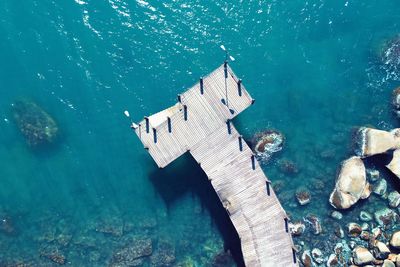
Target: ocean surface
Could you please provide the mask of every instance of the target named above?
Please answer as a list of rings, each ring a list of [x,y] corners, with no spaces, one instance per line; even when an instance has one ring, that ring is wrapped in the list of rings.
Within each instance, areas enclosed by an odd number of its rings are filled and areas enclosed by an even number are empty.
[[[27,266],[54,266],[59,258],[71,266],[110,266],[115,263],[126,245],[137,240],[151,240],[151,256],[145,255],[137,264],[157,266],[207,266],[212,264],[222,266],[241,265],[239,243],[228,217],[202,171],[189,156],[181,158],[163,170],[159,170],[129,126],[131,122],[122,113],[128,109],[133,120],[137,121],[176,102],[176,96],[223,62],[224,54],[219,47],[223,43],[237,60],[230,65],[243,82],[256,103],[236,118],[234,124],[249,141],[257,132],[267,129],[277,129],[285,135],[284,149],[262,164],[264,170],[275,186],[281,201],[293,220],[298,220],[310,213],[321,217],[328,236],[330,206],[328,200],[340,162],[351,155],[351,138],[354,127],[369,125],[382,129],[391,129],[400,125],[391,111],[391,91],[400,85],[400,71],[381,60],[384,43],[400,35],[400,6],[398,0],[338,1],[311,0],[307,1],[224,1],[66,0],[62,1],[44,0],[2,0],[0,4],[0,216],[0,266],[12,266],[23,263]],[[59,127],[59,135],[52,144],[35,147],[29,146],[13,118],[12,104],[21,99],[31,99],[53,117]],[[311,203],[305,206],[298,206],[293,193],[300,188],[311,190]],[[322,247],[328,240],[322,235],[303,239],[305,245]],[[285,172],[281,162],[289,162],[296,166],[297,173]],[[234,264],[220,255],[225,249],[233,252]],[[353,219],[354,209],[345,213],[344,221]],[[399,187],[395,180],[390,180],[390,187]],[[362,202],[358,207],[367,207],[368,203]]]

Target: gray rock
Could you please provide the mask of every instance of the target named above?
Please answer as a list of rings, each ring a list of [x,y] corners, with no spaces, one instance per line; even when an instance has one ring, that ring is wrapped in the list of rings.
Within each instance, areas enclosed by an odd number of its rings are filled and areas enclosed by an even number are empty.
[[[387,226],[394,223],[396,219],[396,215],[394,211],[388,208],[384,208],[380,210],[379,210],[374,213],[375,221],[381,226]]]
[[[322,231],[322,226],[320,220],[317,216],[312,214],[308,214],[304,219],[305,222],[309,223],[314,231],[314,234],[319,235]]]
[[[362,230],[361,226],[359,224],[352,222],[347,225],[347,232],[348,236],[353,237],[357,237],[361,234]]]
[[[370,239],[371,234],[367,231],[362,231],[359,237],[360,237],[360,239],[367,241]]]
[[[368,180],[371,182],[375,182],[379,180],[380,178],[380,174],[378,170],[368,170],[367,173]]]
[[[396,192],[398,191],[393,191],[391,192],[390,192],[388,196],[389,206],[393,208],[395,208],[399,206],[400,204],[400,193]]]
[[[392,261],[388,260],[384,260],[383,265],[382,263],[382,267],[396,267],[394,263]]]
[[[330,254],[327,261],[326,266],[328,267],[339,266],[339,262],[338,258],[336,254]]]
[[[373,188],[373,192],[378,195],[383,196],[386,194],[387,190],[387,183],[385,179],[381,179],[375,184],[374,184]]]

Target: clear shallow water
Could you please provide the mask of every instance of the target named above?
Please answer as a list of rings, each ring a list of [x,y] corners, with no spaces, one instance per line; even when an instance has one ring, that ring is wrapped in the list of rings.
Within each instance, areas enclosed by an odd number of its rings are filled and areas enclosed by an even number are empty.
[[[201,76],[211,71],[221,63],[224,56],[218,47],[223,42],[237,60],[231,65],[256,100],[256,104],[239,116],[235,124],[248,139],[256,132],[266,128],[277,128],[286,135],[285,149],[265,165],[265,171],[272,181],[284,184],[279,195],[285,207],[295,220],[310,212],[325,216],[330,212],[327,200],[334,183],[336,169],[340,161],[348,157],[351,132],[354,126],[369,124],[386,129],[399,126],[390,111],[391,90],[400,85],[397,73],[387,72],[379,59],[382,42],[399,34],[400,9],[396,0],[359,2],[351,1],[294,1],[286,3],[279,1],[246,1],[234,3],[219,1],[176,1],[168,3],[137,1],[7,1],[0,2],[0,126],[0,209],[11,218],[16,232],[10,236],[0,232],[0,261],[6,263],[25,261],[43,265],[51,262],[40,255],[40,250],[50,242],[38,240],[50,231],[55,236],[67,232],[71,239],[67,246],[57,245],[72,265],[108,265],[114,252],[125,243],[125,239],[138,234],[153,237],[155,252],[160,239],[166,239],[175,246],[176,263],[192,258],[198,266],[204,265],[224,246],[237,248],[234,232],[204,175],[189,158],[184,158],[160,172],[130,130],[123,112],[127,108],[136,121],[175,102],[177,94],[194,83]],[[37,150],[30,149],[11,118],[11,104],[21,97],[32,98],[54,117],[59,125],[61,136],[54,145]],[[296,207],[293,193],[300,186],[313,187],[317,180],[325,185],[306,207]],[[95,232],[99,224],[109,221],[117,228],[127,226],[122,237]],[[280,170],[278,162],[286,158],[296,163],[300,172],[296,175],[287,175]],[[94,239],[94,247],[77,245],[82,237]]]

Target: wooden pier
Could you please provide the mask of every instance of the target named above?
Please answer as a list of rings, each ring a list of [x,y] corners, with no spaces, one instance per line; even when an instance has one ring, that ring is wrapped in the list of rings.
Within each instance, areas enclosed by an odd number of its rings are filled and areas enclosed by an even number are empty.
[[[251,105],[254,101],[228,65],[225,63],[205,77],[200,79],[198,83],[178,97],[178,102],[173,106],[151,116],[144,118],[134,130],[159,167],[164,167],[186,152],[190,152],[206,173],[237,231],[240,238],[243,257],[246,266],[298,266],[296,255],[288,224],[288,219],[268,180],[259,165],[252,151],[235,128],[231,120],[237,115]]]

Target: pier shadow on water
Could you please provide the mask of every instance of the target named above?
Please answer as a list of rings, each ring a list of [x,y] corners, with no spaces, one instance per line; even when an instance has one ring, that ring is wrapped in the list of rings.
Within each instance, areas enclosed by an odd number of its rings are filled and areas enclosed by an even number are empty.
[[[225,251],[230,251],[234,259],[237,266],[244,266],[239,237],[226,211],[223,207],[207,176],[189,153],[187,153],[163,169],[157,169],[151,173],[149,177],[155,188],[165,203],[168,209],[173,206],[175,202],[185,194],[190,193],[199,198],[203,209],[207,210],[211,216],[218,230],[223,238]]]

